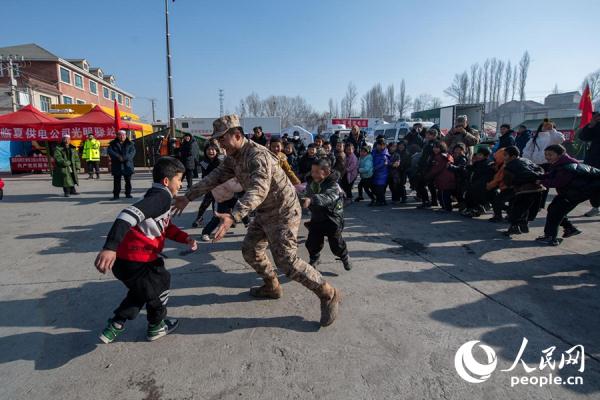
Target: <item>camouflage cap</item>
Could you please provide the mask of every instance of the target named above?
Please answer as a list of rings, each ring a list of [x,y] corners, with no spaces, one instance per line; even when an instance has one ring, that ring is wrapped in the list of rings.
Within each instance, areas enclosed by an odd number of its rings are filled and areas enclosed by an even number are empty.
[[[226,115],[219,118],[213,121],[213,133],[212,138],[218,138],[226,134],[231,128],[241,127],[239,117],[235,114],[230,115]]]

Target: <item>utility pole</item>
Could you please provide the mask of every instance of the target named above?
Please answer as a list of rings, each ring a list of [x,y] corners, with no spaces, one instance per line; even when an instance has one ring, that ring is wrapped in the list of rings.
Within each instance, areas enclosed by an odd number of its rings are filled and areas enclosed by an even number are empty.
[[[152,122],[154,123],[156,122],[155,113],[155,105],[156,99],[152,98],[149,100],[151,101],[152,113]]]
[[[224,115],[224,93],[223,89],[219,89],[219,93],[220,111],[220,117]]]
[[[8,66],[9,77],[9,81],[11,100],[12,108],[13,112],[17,112],[16,91],[16,80],[14,76],[13,61],[11,57],[9,57]]]
[[[175,129],[175,120],[172,86],[171,59],[170,46],[169,20],[168,1],[170,0],[165,0],[165,18],[166,40],[167,65],[168,85],[168,96],[169,118],[169,137],[174,137]]]

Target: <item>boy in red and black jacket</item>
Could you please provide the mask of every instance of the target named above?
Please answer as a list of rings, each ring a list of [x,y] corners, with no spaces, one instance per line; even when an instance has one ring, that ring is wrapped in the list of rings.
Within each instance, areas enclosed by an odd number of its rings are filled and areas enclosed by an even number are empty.
[[[99,338],[105,343],[111,343],[123,332],[126,320],[133,320],[145,304],[148,322],[147,339],[152,341],[162,337],[173,331],[178,325],[177,319],[166,319],[168,297],[170,286],[170,274],[166,269],[161,254],[166,238],[182,243],[186,243],[193,252],[197,249],[197,242],[171,223],[171,203],[181,186],[181,180],[185,169],[179,160],[169,157],[163,157],[158,160],[153,169],[153,185],[146,193],[143,199],[123,210],[118,216],[109,232],[103,249],[96,258],[95,266],[102,274],[111,270],[117,279],[121,280],[129,290],[125,298],[114,312],[114,316],[110,320]]]

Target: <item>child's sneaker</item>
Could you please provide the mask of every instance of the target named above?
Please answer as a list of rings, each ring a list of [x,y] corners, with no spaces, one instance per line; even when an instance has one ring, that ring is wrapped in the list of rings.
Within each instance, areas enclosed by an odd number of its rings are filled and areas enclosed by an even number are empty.
[[[578,235],[582,233],[582,231],[574,227],[568,227],[570,228],[565,228],[562,236],[563,238],[567,238]]]
[[[100,335],[99,338],[103,343],[108,344],[113,342],[124,330],[124,326],[120,324],[115,323],[112,319],[109,319],[106,327]]]
[[[201,236],[201,240],[204,242],[210,242],[211,240],[209,235],[208,234],[204,234]]]
[[[558,246],[562,241],[562,239],[546,235],[535,238],[537,242],[546,244],[552,246]]]
[[[149,325],[147,332],[147,338],[150,342],[158,339],[167,335],[173,331],[178,327],[178,319],[163,319],[161,322],[155,325]]]

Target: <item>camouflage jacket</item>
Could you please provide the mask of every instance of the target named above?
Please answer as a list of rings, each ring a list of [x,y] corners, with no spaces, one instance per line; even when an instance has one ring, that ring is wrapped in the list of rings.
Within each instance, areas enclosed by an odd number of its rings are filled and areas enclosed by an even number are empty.
[[[257,214],[278,216],[287,214],[295,208],[299,208],[299,201],[295,190],[284,171],[280,166],[278,157],[265,147],[246,139],[241,149],[234,154],[227,156],[220,165],[188,191],[185,195],[190,201],[208,192],[217,186],[233,177],[237,178],[245,193],[238,201],[232,211],[232,216],[238,222],[252,211],[256,210]]]

